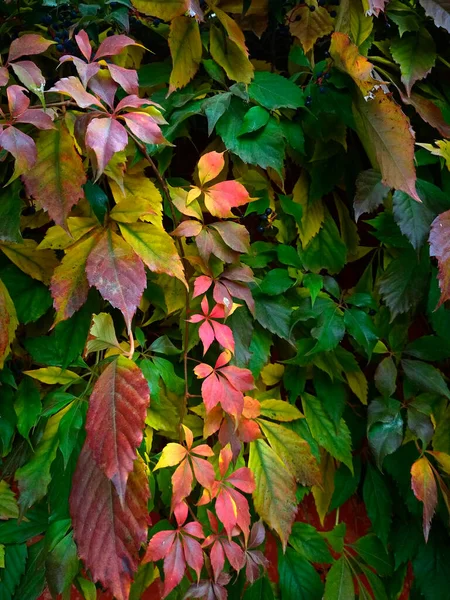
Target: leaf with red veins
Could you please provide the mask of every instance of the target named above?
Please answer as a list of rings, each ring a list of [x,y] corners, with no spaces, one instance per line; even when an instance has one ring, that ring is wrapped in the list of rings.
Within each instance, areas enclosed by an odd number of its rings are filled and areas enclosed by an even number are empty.
[[[136,41],[125,35],[113,35],[113,36],[105,38],[103,42],[100,45],[94,57],[94,60],[97,60],[103,57],[115,56],[121,52],[125,47],[130,46],[143,46],[137,43]]]
[[[225,165],[225,161],[222,153],[214,151],[203,155],[200,159],[198,165],[198,173],[200,184],[203,187],[207,183],[215,179],[222,171]]]
[[[423,457],[414,462],[411,468],[411,484],[414,494],[419,501],[423,502],[423,530],[426,543],[428,540],[432,519],[437,505],[438,499],[436,480],[431,465],[427,458]]]
[[[170,234],[179,237],[196,237],[201,231],[203,226],[199,221],[191,220],[187,220],[180,223],[172,233]]]
[[[11,181],[20,175],[30,170],[37,160],[37,150],[34,140],[29,136],[13,126],[9,126],[0,132],[0,146],[13,155],[15,159],[15,166],[14,173],[10,181]]]
[[[249,233],[245,226],[229,221],[214,223],[209,226],[217,231],[227,246],[240,253],[248,253],[250,249],[250,238]]]
[[[139,88],[138,78],[136,70],[132,69],[128,69],[114,64],[108,64],[107,67],[113,80],[123,88],[126,93],[136,95],[138,94]]]
[[[104,110],[103,106],[98,98],[86,91],[78,78],[74,76],[70,76],[59,80],[48,92],[58,92],[72,98],[80,108],[87,108],[92,106],[96,106]]]
[[[38,109],[26,109],[15,121],[15,123],[20,123],[31,124],[39,129],[44,130],[54,129],[56,125],[54,125],[51,117],[46,113],[42,110]]]
[[[116,490],[111,482],[103,473],[93,458],[90,448],[86,443],[80,454],[74,476],[70,500],[70,512],[79,555],[85,566],[91,573],[94,581],[99,581],[118,600],[128,600],[133,573],[137,570],[140,546],[146,541],[149,521],[148,512],[149,488],[145,465],[140,457],[135,462],[133,471],[129,476],[124,505],[120,503]]]
[[[158,124],[156,123],[152,116],[145,113],[135,112],[129,112],[131,113],[126,113],[121,116],[130,130],[138,139],[147,144],[162,144],[167,143]]]
[[[27,88],[36,93],[40,92],[42,94],[45,84],[45,79],[40,69],[31,61],[19,61],[11,64],[12,69],[17,77]]]
[[[230,209],[247,204],[250,200],[249,194],[244,186],[240,183],[236,181],[224,181],[216,184],[204,190],[204,198],[205,205],[210,214],[221,218],[225,218],[234,216]]]
[[[146,415],[150,400],[148,384],[139,367],[130,360],[120,356],[116,361],[109,364],[97,381],[90,397],[86,421],[87,443],[97,464],[102,471],[112,482],[116,489],[121,501],[124,502],[128,478],[137,455],[137,449],[142,441]]]
[[[56,43],[52,40],[48,40],[37,34],[26,34],[12,41],[9,48],[8,63],[17,59],[25,55],[33,55],[40,54],[46,51],[51,45]]]
[[[126,130],[117,120],[110,118],[93,118],[90,122],[87,128],[86,135],[86,144],[88,148],[92,149],[95,154],[97,161],[97,167],[96,180],[98,179],[115,153],[122,151],[126,146],[128,142],[128,135]]]
[[[140,302],[147,283],[144,265],[140,259],[125,240],[114,232],[108,229],[100,236],[99,240],[87,259],[86,272],[89,284],[96,287],[104,299],[122,312],[129,334],[131,331],[131,321]]]
[[[30,100],[24,92],[27,92],[26,88],[18,85],[12,85],[7,88],[7,94],[9,110],[11,115],[13,119],[17,119],[22,113],[24,113],[29,106]]]
[[[74,36],[79,49],[88,62],[90,61],[92,54],[92,49],[90,44],[88,35],[85,30],[81,30],[79,33]]]

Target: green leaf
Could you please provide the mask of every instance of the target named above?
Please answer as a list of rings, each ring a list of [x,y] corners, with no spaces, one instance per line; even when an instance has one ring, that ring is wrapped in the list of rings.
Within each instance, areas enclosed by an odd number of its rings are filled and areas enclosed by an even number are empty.
[[[274,596],[270,582],[267,576],[265,575],[258,579],[251,585],[247,588],[243,596],[243,600],[274,600]]]
[[[304,105],[303,91],[291,81],[284,77],[269,71],[261,71],[255,73],[254,81],[249,85],[248,93],[251,99],[268,109],[273,110],[281,108],[290,108],[294,109]]]
[[[27,547],[24,543],[19,545],[10,545],[5,547],[5,569],[1,571],[0,592],[0,597],[4,600],[10,600],[13,598],[15,590],[19,583],[21,578],[25,571],[27,558]]]
[[[264,294],[272,296],[283,294],[285,292],[294,285],[294,281],[290,277],[286,269],[272,269],[267,274],[262,281],[259,286],[260,291]]]
[[[381,542],[374,534],[369,534],[358,539],[353,546],[353,547],[369,566],[373,567],[380,576],[388,576],[392,574],[393,570],[393,560],[392,555],[388,554]]]
[[[374,400],[369,406],[368,431],[368,436],[369,444],[376,458],[378,467],[381,468],[384,458],[398,449],[402,443],[403,439],[403,420],[400,411],[401,404],[397,401],[388,399],[386,400]]]
[[[218,94],[204,101],[202,105],[202,108],[207,118],[208,124],[208,134],[210,137],[218,121],[229,108],[232,94],[228,92]]]
[[[327,575],[325,589],[324,600],[351,600],[355,598],[355,594],[351,570],[346,559],[343,555],[332,566]]]
[[[30,378],[25,376],[21,382],[18,389],[14,406],[17,417],[17,428],[19,432],[25,439],[29,439],[29,432],[35,425],[41,412],[41,401],[39,391],[35,382]]]
[[[303,416],[296,406],[294,406],[283,400],[268,399],[261,401],[261,414],[262,416],[276,421],[287,422],[293,421],[302,418]]]
[[[345,310],[344,317],[344,322],[348,332],[365,350],[370,359],[374,348],[378,340],[374,325],[371,319],[364,311],[353,308]]]
[[[72,531],[60,541],[50,553],[47,557],[45,565],[46,569],[46,579],[51,593],[56,596],[63,593],[70,588],[72,582],[78,571],[79,565],[79,561],[77,555],[77,548],[73,539]]]
[[[354,473],[353,475],[345,465],[340,465],[339,469],[336,470],[334,478],[334,483],[335,487],[329,509],[331,511],[343,505],[349,498],[355,494],[359,485],[361,476],[361,460],[356,455],[353,459],[354,469]]]
[[[78,441],[78,436],[85,419],[87,407],[87,403],[79,400],[72,404],[68,410],[61,419],[58,432],[59,438],[59,447],[64,459],[64,468],[66,468],[70,457]]]
[[[402,232],[409,240],[414,248],[417,250],[423,245],[429,234],[431,224],[435,216],[431,210],[423,203],[419,203],[404,192],[397,190],[393,196],[393,211],[395,219]]]
[[[339,426],[335,427],[333,423],[324,410],[319,400],[313,396],[306,393],[302,395],[302,401],[305,415],[312,434],[315,440],[335,458],[346,464],[353,474],[353,469],[351,449],[351,439],[349,430],[344,420],[341,419]]]
[[[437,57],[435,44],[431,35],[425,27],[421,27],[417,33],[407,33],[401,37],[394,38],[390,45],[390,50],[395,61],[400,66],[402,83],[404,83],[408,96],[411,94],[411,89],[415,82],[426,77],[434,66]]]
[[[255,312],[256,320],[267,330],[283,339],[290,340],[290,335],[291,309],[283,302],[281,298],[272,298],[268,296],[259,295],[255,297]]]
[[[5,480],[1,480],[0,483],[0,520],[17,519],[19,516],[19,512],[15,495]]]
[[[309,243],[305,249],[299,249],[299,254],[305,268],[317,274],[324,269],[328,270],[330,274],[338,273],[345,265],[347,254],[347,248],[340,238],[339,231],[334,221],[331,216],[327,214],[323,225],[319,232]]]
[[[16,309],[17,315],[19,322],[25,324],[36,321],[52,306],[52,300],[51,295],[47,287],[39,281],[30,277],[12,264],[0,268],[0,278],[7,288]]]
[[[308,354],[332,350],[337,346],[344,336],[345,332],[344,317],[340,309],[337,305],[333,305],[322,312],[317,322],[317,326],[312,329],[311,332],[312,337],[318,341],[313,348]]]
[[[421,361],[415,361],[404,359],[401,362],[402,367],[406,376],[413,382],[418,389],[429,392],[433,392],[446,397],[450,399],[450,392],[439,370],[432,366]]]
[[[291,534],[289,538],[289,544],[302,556],[308,561],[318,563],[331,563],[333,560],[327,545],[323,538],[315,528],[307,523],[297,522],[293,525]]]
[[[20,215],[22,206],[22,202],[20,196],[20,192],[21,188],[19,180],[15,180],[8,188],[4,188],[0,196],[0,241],[5,242],[10,242],[21,243],[23,240],[20,231]]]
[[[281,174],[283,166],[284,154],[284,137],[276,120],[271,116],[266,126],[248,136],[238,137],[241,129],[247,109],[245,104],[239,99],[233,96],[229,108],[217,122],[216,131],[223,141],[227,149],[241,158],[243,162],[257,165],[264,169],[271,167]]]
[[[431,537],[427,544],[422,543],[416,555],[413,559],[413,564],[414,574],[417,586],[425,600],[446,600],[448,596],[448,567],[450,559],[450,549],[448,543],[448,539],[446,535]]]
[[[375,382],[375,385],[380,393],[385,397],[392,396],[396,391],[397,369],[391,356],[388,356],[380,362],[376,369],[374,378]]]
[[[373,213],[378,207],[382,205],[391,188],[384,185],[381,180],[381,173],[373,169],[370,169],[365,171],[361,171],[358,175],[356,182],[356,192],[354,200],[355,219],[358,220],[362,213]]]
[[[280,553],[278,561],[279,583],[283,600],[321,600],[323,596],[323,584],[317,572],[311,564],[297,552],[288,547],[284,555]]]
[[[87,181],[83,188],[87,199],[99,223],[103,225],[106,214],[108,210],[108,206],[109,202],[108,197],[104,191],[99,185],[94,183],[90,181]]]
[[[366,507],[367,513],[372,524],[373,529],[386,548],[387,547],[392,515],[392,504],[391,493],[384,478],[380,474],[378,470],[368,463],[363,488],[363,496]]]
[[[258,130],[265,126],[268,122],[270,117],[270,113],[262,107],[258,106],[254,106],[248,110],[244,117],[243,123],[239,135],[244,135]]]

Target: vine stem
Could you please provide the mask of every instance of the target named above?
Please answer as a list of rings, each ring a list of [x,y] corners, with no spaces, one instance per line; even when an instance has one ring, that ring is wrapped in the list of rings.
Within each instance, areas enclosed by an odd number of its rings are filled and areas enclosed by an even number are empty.
[[[185,293],[185,308],[186,316],[185,321],[184,338],[183,361],[185,386],[184,395],[184,400],[180,416],[180,443],[184,437],[182,425],[187,412],[187,404],[189,396],[188,375],[188,359],[189,337],[189,323],[187,319],[190,311],[190,297],[189,288],[187,287]],[[143,154],[145,158],[152,168],[159,183],[163,191],[165,197],[169,205],[173,222],[176,228],[179,222],[175,212],[172,199],[166,181],[159,171],[157,166],[144,145],[137,139],[133,135],[133,138]],[[177,245],[179,253],[186,267],[187,263],[185,252],[180,239],[176,237],[175,244]]]

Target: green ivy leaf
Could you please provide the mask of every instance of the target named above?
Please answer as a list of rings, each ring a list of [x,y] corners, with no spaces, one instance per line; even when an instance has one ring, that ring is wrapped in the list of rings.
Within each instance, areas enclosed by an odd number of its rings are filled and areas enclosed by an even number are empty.
[[[355,594],[351,570],[345,557],[341,556],[332,566],[327,575],[325,589],[324,600],[351,600],[355,598]]]
[[[278,567],[280,580],[279,583],[283,600],[321,600],[323,595],[323,585],[319,575],[309,562],[298,553],[291,548],[287,548],[285,554],[279,554]]]

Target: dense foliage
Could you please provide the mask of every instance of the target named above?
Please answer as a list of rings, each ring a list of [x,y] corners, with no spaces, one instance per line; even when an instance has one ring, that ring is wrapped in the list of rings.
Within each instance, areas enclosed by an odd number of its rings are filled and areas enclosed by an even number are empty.
[[[273,0],[84,0],[11,0],[0,3],[0,24],[0,251],[0,598],[34,600],[47,588],[53,597],[137,599],[147,597],[262,600],[449,599],[450,343],[450,8],[447,0],[310,0],[304,3]]]

